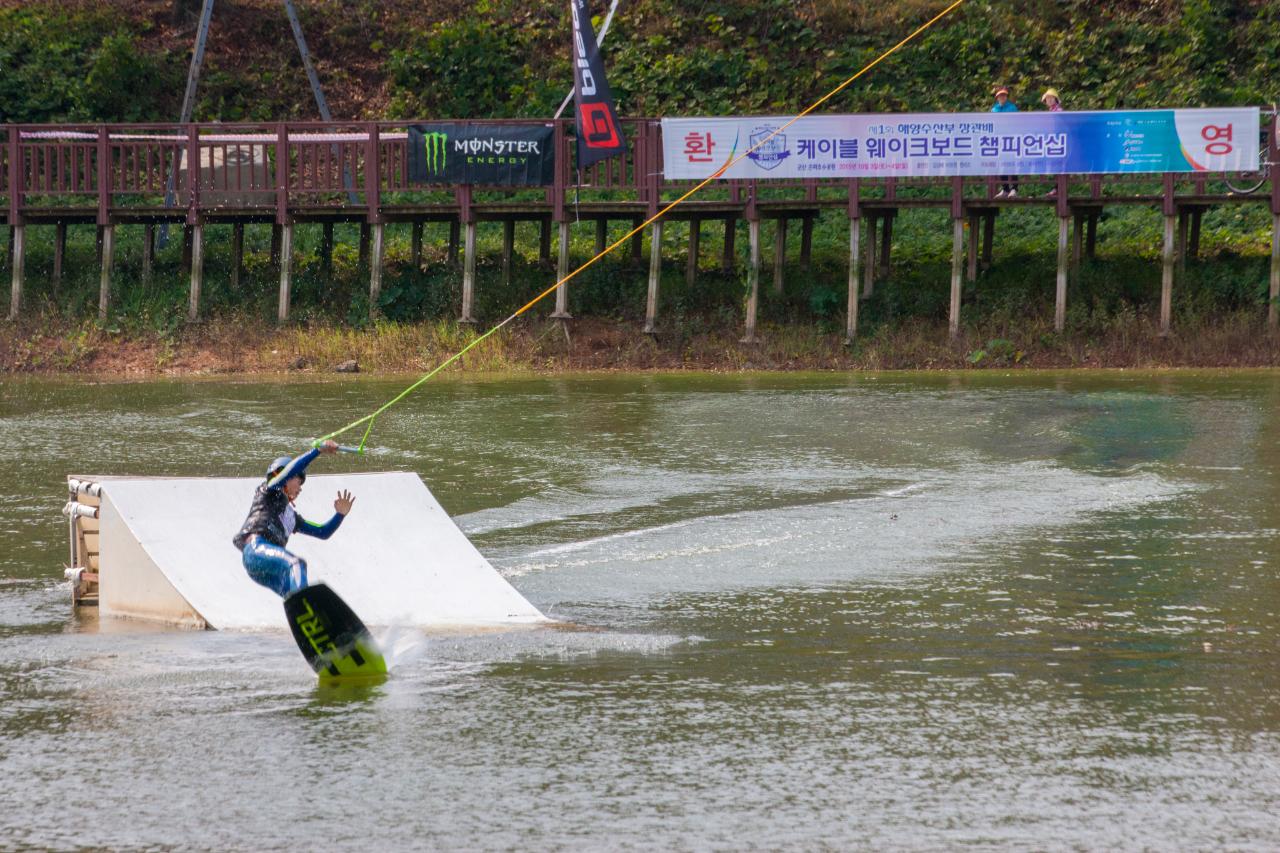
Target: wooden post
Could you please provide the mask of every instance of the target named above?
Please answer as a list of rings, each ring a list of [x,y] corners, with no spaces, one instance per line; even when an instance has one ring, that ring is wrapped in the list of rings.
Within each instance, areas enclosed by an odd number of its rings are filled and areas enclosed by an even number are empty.
[[[449,238],[447,260],[450,265],[455,265],[458,263],[459,251],[459,242],[461,226],[460,220],[450,220],[449,227]]]
[[[370,318],[380,315],[380,299],[382,284],[384,249],[385,224],[381,222],[371,224],[372,242],[370,261]]]
[[[641,261],[643,253],[643,229],[640,228],[644,221],[643,219],[633,219],[631,223],[631,230],[635,232],[631,238],[630,246],[632,262],[638,265]]]
[[[857,218],[850,218],[849,223],[850,230],[849,247],[849,262],[847,288],[847,311],[845,344],[851,344],[855,339],[857,334],[859,303],[860,302],[858,289],[859,285],[861,252],[860,242],[861,220]]]
[[[188,320],[193,323],[199,319],[199,305],[202,286],[204,250],[203,241],[203,225],[197,224],[192,227],[192,262],[190,274],[190,286],[188,312]]]
[[[539,259],[543,262],[549,261],[551,254],[551,219],[547,218],[543,218],[540,223]]]
[[[1271,251],[1270,282],[1268,312],[1268,325],[1275,330],[1280,324],[1280,306],[1278,302],[1280,298],[1280,214],[1273,214],[1273,229]]]
[[[466,222],[465,231],[465,243],[463,251],[463,262],[464,266],[463,279],[462,308],[460,323],[467,324],[472,324],[476,322],[473,316],[473,309],[476,267],[476,221]]]
[[[272,231],[271,254],[271,264],[277,266],[280,264],[282,256],[282,244],[283,240],[282,225],[278,223],[273,225]]]
[[[1094,211],[1090,211],[1087,221],[1085,255],[1087,259],[1091,261],[1095,259],[1096,255],[1096,242],[1097,224],[1099,216],[1098,212]]]
[[[983,269],[988,269],[992,266],[993,258],[994,230],[996,219],[996,212],[990,212],[985,217],[985,226],[983,237],[982,259],[981,264]]]
[[[1191,226],[1189,242],[1187,245],[1187,252],[1191,259],[1197,259],[1199,247],[1202,221],[1203,209],[1199,208],[1195,208],[1192,212]]]
[[[114,225],[106,225],[101,228],[102,244],[102,257],[100,269],[99,319],[103,321],[107,319],[110,301],[111,286],[110,281],[114,252]]]
[[[232,262],[230,284],[232,291],[236,292],[240,291],[243,266],[244,244],[244,222],[237,222],[233,224],[232,239]]]
[[[1065,326],[1065,317],[1068,285],[1069,243],[1069,237],[1070,219],[1065,216],[1059,216],[1056,289],[1054,321],[1055,331],[1062,332]]]
[[[953,217],[953,243],[950,302],[949,311],[949,337],[953,341],[959,336],[959,318],[961,303],[961,295],[964,254],[963,218]]]
[[[801,239],[800,262],[802,270],[808,272],[811,268],[812,241],[814,226],[814,220],[812,216],[807,216],[802,219],[802,232]]]
[[[1083,228],[1085,220],[1085,215],[1079,211],[1074,214],[1073,230],[1072,267],[1077,269],[1081,265],[1083,245]]]
[[[504,220],[503,226],[502,273],[503,287],[510,287],[512,279],[515,227],[515,220]]]
[[[290,309],[292,262],[293,223],[282,225],[278,225],[273,228],[273,242],[275,234],[279,234],[279,266],[280,272],[278,310],[278,323],[282,325],[288,322]]]
[[[193,226],[189,225],[185,225],[183,229],[183,250],[181,262],[182,271],[189,274],[192,267],[193,255]]]
[[[63,274],[65,256],[67,227],[65,222],[58,222],[55,227],[55,234],[54,257],[52,279],[52,287],[55,297],[60,292]],[[144,282],[146,277],[144,274]]]
[[[1189,233],[1189,211],[1179,208],[1178,215],[1178,221],[1177,240],[1175,250],[1178,261],[1178,276],[1184,279],[1186,266],[1186,250]]]
[[[776,222],[774,257],[774,293],[783,294],[786,245],[786,235],[789,221],[784,217],[779,217]]]
[[[361,268],[365,268],[370,259],[371,229],[370,223],[363,221],[360,225],[359,238],[358,263]]]
[[[559,238],[557,272],[557,281],[563,281],[570,273],[570,222],[562,220],[559,224]],[[567,308],[568,283],[563,283],[556,289],[556,296],[555,309],[551,316],[554,319],[573,319]]]
[[[12,321],[17,319],[20,313],[23,294],[25,261],[25,225],[18,225],[13,228],[11,243],[11,299],[9,309],[8,319]]]
[[[424,222],[420,220],[412,222],[411,251],[411,258],[412,265],[415,271],[420,270],[422,262],[422,246],[424,226]]]
[[[761,268],[760,223],[759,219],[751,219],[749,223],[749,265],[748,284],[749,292],[746,305],[745,332],[742,343],[753,344],[757,342],[755,331],[756,325],[759,296],[759,287]]]
[[[659,293],[661,273],[661,247],[664,224],[661,220],[651,224],[651,234],[650,259],[646,308],[646,320],[643,332],[647,334],[656,334],[656,311]]]
[[[1164,243],[1162,253],[1162,280],[1160,310],[1160,335],[1168,335],[1170,331],[1171,319],[1171,302],[1176,266],[1175,236],[1176,218],[1167,214],[1164,218]]]
[[[607,245],[607,229],[608,223],[607,219],[600,218],[595,221],[595,254],[599,255],[604,251]]]
[[[975,214],[971,214],[968,219],[968,245],[967,268],[967,280],[971,282],[976,281],[978,269],[978,243],[980,218]]]
[[[724,273],[728,274],[732,273],[736,265],[736,217],[727,217],[724,222],[724,236],[721,268]]]
[[[873,295],[875,281],[875,277],[877,228],[879,224],[880,216],[873,214],[867,218],[867,229],[863,275],[863,283],[862,298],[867,299]]]
[[[686,271],[686,284],[691,288],[695,285],[700,247],[700,230],[701,220],[696,217],[689,222],[689,236],[688,255]]]
[[[888,278],[891,270],[891,256],[893,223],[896,216],[892,213],[885,215],[881,231],[881,245],[879,255],[879,278],[883,280]]]

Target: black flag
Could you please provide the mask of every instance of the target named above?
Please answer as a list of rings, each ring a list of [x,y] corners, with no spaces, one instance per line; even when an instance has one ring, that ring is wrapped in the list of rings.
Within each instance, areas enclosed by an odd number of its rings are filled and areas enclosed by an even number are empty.
[[[586,168],[599,161],[626,152],[626,145],[610,89],[606,80],[597,42],[584,0],[570,0],[573,29],[574,90],[577,140],[577,168]]]

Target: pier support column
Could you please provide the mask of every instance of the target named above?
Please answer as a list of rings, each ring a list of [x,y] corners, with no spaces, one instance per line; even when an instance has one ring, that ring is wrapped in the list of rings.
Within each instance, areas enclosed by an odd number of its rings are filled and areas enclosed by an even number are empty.
[[[849,259],[847,289],[846,344],[851,344],[855,339],[857,334],[859,303],[859,288],[861,252],[860,240],[861,220],[854,218],[849,220],[850,233],[849,238]]]
[[[996,220],[996,212],[990,212],[984,217],[985,223],[984,233],[983,231],[981,266],[983,270],[988,269],[992,266],[993,258],[994,231]]]
[[[183,226],[183,250],[181,264],[182,272],[189,274],[192,266],[193,252],[193,227],[189,225]]]
[[[8,316],[9,321],[16,320],[20,313],[23,294],[25,262],[25,225],[18,225],[13,227],[10,244],[11,254],[11,297]]]
[[[749,262],[748,285],[749,292],[746,305],[745,332],[741,343],[753,344],[758,341],[755,334],[759,296],[759,288],[761,268],[760,220],[749,220]]]
[[[1175,243],[1176,217],[1165,215],[1164,220],[1164,239],[1162,251],[1162,279],[1160,309],[1160,332],[1162,336],[1169,335],[1171,323],[1171,300],[1176,268],[1176,248]]]
[[[600,218],[595,221],[595,254],[598,255],[604,252],[607,245],[607,235],[608,223],[607,219]]]
[[[978,255],[980,219],[977,215],[970,215],[968,219],[968,244],[967,267],[967,279],[970,283],[976,281],[978,269]]]
[[[1083,230],[1085,218],[1083,213],[1076,213],[1073,220],[1072,259],[1071,264],[1073,269],[1078,269],[1082,263],[1083,240]]]
[[[963,219],[956,217],[952,219],[953,235],[950,303],[949,310],[949,338],[953,341],[958,337],[959,329],[964,253]]]
[[[422,257],[422,247],[424,224],[421,220],[412,222],[411,233],[411,260],[413,268],[417,271],[421,269]]]
[[[142,281],[144,288],[150,289],[154,275],[155,241],[155,225],[147,224],[144,228]]]
[[[382,282],[384,251],[385,223],[374,223],[371,227],[372,242],[369,261],[370,267],[370,318],[380,315],[380,298],[382,286]]]
[[[66,223],[58,222],[55,227],[54,257],[52,279],[52,289],[55,296],[60,292],[63,276],[66,245]]]
[[[1186,250],[1188,242],[1190,213],[1185,210],[1180,210],[1178,217],[1178,226],[1175,250],[1177,259],[1177,274],[1180,280],[1185,278],[1186,262]]]
[[[1097,226],[1099,215],[1097,212],[1090,212],[1087,221],[1085,255],[1088,260],[1093,261],[1096,257],[1096,244]]]
[[[689,232],[688,255],[686,271],[686,283],[691,289],[694,285],[696,280],[699,252],[700,248],[700,238],[701,220],[696,217],[689,222]]]
[[[111,287],[111,276],[114,253],[114,225],[107,225],[100,228],[101,240],[100,286],[99,305],[99,320],[107,320],[110,301]]]
[[[1057,269],[1054,324],[1055,331],[1062,332],[1065,326],[1065,317],[1068,285],[1069,253],[1069,240],[1070,218],[1061,215],[1058,219],[1059,226],[1057,260]]]
[[[774,256],[774,275],[773,288],[775,294],[782,294],[784,290],[784,282],[787,228],[789,223],[785,217],[779,217],[776,221]]]
[[[889,277],[891,269],[892,232],[895,215],[891,213],[884,217],[881,230],[881,244],[878,258],[879,262],[878,276],[882,281]]]
[[[504,220],[503,225],[502,278],[504,287],[510,287],[512,279],[512,274],[514,247],[515,220]]]
[[[279,266],[282,256],[283,226],[279,224],[272,225],[272,237],[270,253],[271,261],[272,265]]]
[[[203,240],[203,225],[198,224],[192,227],[192,262],[190,276],[190,283],[188,313],[188,320],[193,323],[199,319],[199,308],[203,276],[204,247]]]
[[[371,239],[371,230],[370,223],[360,223],[359,242],[358,263],[360,267],[364,268],[369,264]]]
[[[230,281],[230,285],[233,292],[239,292],[240,288],[243,268],[244,242],[244,223],[238,222],[233,224],[232,239],[232,261]]]
[[[1191,214],[1191,225],[1189,242],[1187,246],[1187,253],[1191,259],[1195,260],[1198,256],[1203,212],[1202,208],[1195,208]]]
[[[1275,329],[1280,325],[1280,281],[1280,214],[1275,214],[1273,218],[1273,229],[1271,251],[1269,299],[1267,321],[1270,328]]]
[[[273,230],[279,234],[279,267],[280,271],[278,309],[278,324],[282,325],[288,322],[289,317],[291,293],[293,224],[273,226]]]
[[[656,311],[658,299],[661,273],[661,247],[664,224],[661,220],[651,224],[651,236],[650,259],[646,308],[646,320],[643,332],[647,334],[656,334]]]
[[[570,230],[571,224],[567,221],[559,222],[559,238],[557,268],[557,281],[561,282],[570,274]],[[568,284],[564,283],[557,288],[556,293],[555,309],[551,316],[554,319],[573,319],[567,308]]]
[[[461,223],[456,219],[449,222],[449,232],[448,241],[447,260],[450,265],[454,265],[458,264]]]
[[[545,262],[550,260],[551,248],[551,219],[545,218],[540,221],[539,256],[540,261]]]
[[[736,218],[730,217],[725,220],[723,246],[721,266],[722,272],[728,274],[732,273],[736,265]]]
[[[463,251],[463,281],[462,304],[460,323],[471,324],[476,323],[473,314],[473,308],[476,266],[476,222],[466,222],[465,231],[465,243]]]
[[[873,295],[875,279],[875,254],[877,227],[879,219],[877,215],[873,214],[867,217],[867,228],[866,241],[864,249],[865,255],[863,267],[863,281],[862,298],[867,299]]]

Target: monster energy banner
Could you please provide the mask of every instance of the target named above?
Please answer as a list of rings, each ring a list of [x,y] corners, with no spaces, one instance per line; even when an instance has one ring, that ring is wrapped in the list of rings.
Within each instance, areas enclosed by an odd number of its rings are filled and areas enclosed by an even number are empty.
[[[408,134],[409,155],[408,160],[410,182],[414,183],[513,186],[550,185],[554,179],[553,127],[547,124],[493,125],[458,123],[433,123],[410,126]]]

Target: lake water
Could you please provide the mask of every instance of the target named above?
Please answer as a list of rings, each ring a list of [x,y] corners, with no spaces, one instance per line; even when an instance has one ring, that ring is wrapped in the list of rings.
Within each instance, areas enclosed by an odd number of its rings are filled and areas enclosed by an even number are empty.
[[[384,631],[394,671],[376,687],[319,688],[287,634],[173,631],[71,611],[63,505],[66,473],[256,477],[269,460],[374,409],[408,383],[398,379],[100,382],[4,378],[0,393],[0,848],[327,849],[1280,849],[1280,372],[569,377],[434,381],[381,417],[366,458],[320,459],[316,471],[415,470],[513,586],[566,627],[456,636]]]

